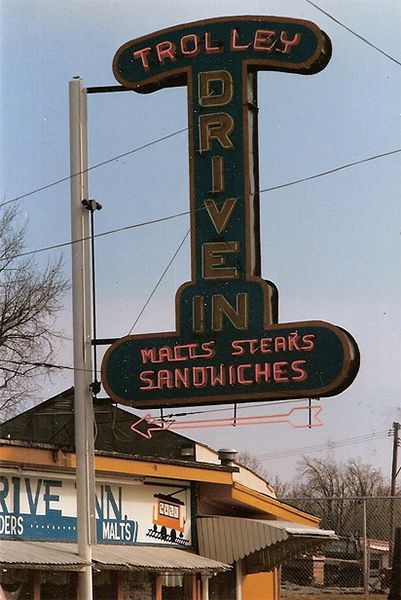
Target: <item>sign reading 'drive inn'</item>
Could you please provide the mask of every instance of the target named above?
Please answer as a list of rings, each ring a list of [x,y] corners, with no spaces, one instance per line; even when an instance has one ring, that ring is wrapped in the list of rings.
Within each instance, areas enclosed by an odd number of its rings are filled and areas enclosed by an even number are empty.
[[[116,341],[106,352],[102,366],[102,380],[106,390],[114,400],[141,408],[292,398],[329,396],[344,390],[355,378],[359,364],[358,348],[352,337],[343,329],[322,321],[278,323],[278,293],[273,283],[261,279],[257,146],[257,97],[256,76],[258,70],[276,70],[301,74],[312,74],[324,69],[331,56],[330,40],[311,22],[277,17],[247,16],[219,18],[177,26],[128,42],[118,50],[114,59],[114,74],[120,83],[140,93],[150,93],[164,87],[188,86],[188,98],[192,280],[182,285],[176,293],[176,332],[126,336]]]
[[[190,488],[182,485],[174,487],[151,485],[134,485],[127,482],[96,482],[96,523],[98,543],[129,544],[152,543],[191,547],[191,537]],[[77,541],[76,493],[75,480],[61,475],[57,477],[53,474],[26,474],[4,470],[0,478],[0,539],[20,540]]]

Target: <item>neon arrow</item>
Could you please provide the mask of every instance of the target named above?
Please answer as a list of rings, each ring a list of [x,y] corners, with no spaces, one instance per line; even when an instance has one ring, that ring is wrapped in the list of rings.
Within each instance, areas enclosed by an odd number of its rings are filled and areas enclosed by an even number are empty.
[[[171,428],[175,421],[165,421],[158,418],[154,418],[151,414],[147,414],[131,425],[131,430],[148,440],[152,439],[152,431],[163,431]],[[146,431],[141,431],[138,427],[140,423],[146,424],[149,426]]]
[[[210,419],[204,419],[184,421],[164,420],[159,417],[153,417],[149,414],[135,422],[131,427],[132,430],[146,439],[152,439],[152,432],[161,432],[167,430],[202,429],[205,428],[228,427],[249,425],[282,424],[288,424],[292,427],[298,429],[303,428],[322,427],[324,424],[320,416],[323,409],[321,406],[302,406],[294,407],[284,413],[280,413],[245,417]],[[311,422],[306,424],[301,421],[304,411],[310,411],[311,418]],[[142,431],[137,427],[141,423],[145,423],[149,426],[146,431]]]
[[[281,413],[256,416],[229,418],[175,422],[169,428],[176,430],[199,428],[205,428],[235,426],[273,424],[288,424],[294,428],[301,428],[320,427],[324,425],[320,418],[320,414],[323,410],[321,406],[303,406],[299,407],[294,407],[285,413]],[[299,417],[304,416],[300,413],[311,410],[311,423],[305,424],[299,422]]]

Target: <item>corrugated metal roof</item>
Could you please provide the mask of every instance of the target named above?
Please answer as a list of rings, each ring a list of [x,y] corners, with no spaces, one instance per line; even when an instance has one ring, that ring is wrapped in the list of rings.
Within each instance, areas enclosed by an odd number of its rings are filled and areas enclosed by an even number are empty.
[[[224,571],[230,568],[227,564],[186,551],[177,548],[149,546],[137,546],[95,545],[92,549],[93,564],[101,568],[140,570],[150,570],[168,572],[217,572]],[[86,565],[85,561],[78,556],[77,544],[73,543],[39,542],[25,541],[0,541],[0,565],[4,567],[10,566],[17,567],[23,566],[36,569],[73,570],[80,570]]]
[[[0,543],[0,565],[17,567],[22,566],[33,568],[37,568],[61,570],[81,570],[87,563],[78,556],[76,544],[57,543],[49,542],[21,541],[2,540]]]
[[[219,561],[175,548],[148,546],[127,546],[99,545],[93,548],[93,560],[100,566],[107,566],[117,568],[128,567],[135,570],[153,570],[178,571],[182,572],[187,571],[199,572],[206,571],[214,571],[212,572],[225,571],[231,567]]]
[[[319,529],[284,521],[261,520],[224,516],[202,516],[197,518],[199,550],[202,555],[230,564],[237,560],[263,550],[263,563],[267,570],[279,565],[286,561],[331,539],[336,539],[335,531]]]

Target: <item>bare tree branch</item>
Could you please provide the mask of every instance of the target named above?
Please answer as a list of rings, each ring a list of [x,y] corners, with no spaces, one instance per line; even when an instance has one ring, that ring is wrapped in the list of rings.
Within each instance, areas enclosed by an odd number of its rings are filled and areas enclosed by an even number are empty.
[[[389,505],[381,497],[389,495],[389,486],[382,472],[372,465],[363,462],[359,459],[350,459],[345,463],[338,463],[329,457],[323,458],[313,458],[304,456],[298,464],[299,479],[287,491],[287,497],[293,498],[297,507],[320,516],[322,527],[335,530],[338,534],[348,536],[356,536],[360,530],[362,521],[362,508],[361,497],[373,497],[378,496],[379,498],[371,501],[369,505],[371,513],[375,511],[375,520],[370,519],[369,532],[370,537],[379,537],[381,527],[385,532],[384,524],[389,517],[388,511]]]
[[[6,411],[14,407],[23,399],[28,398],[35,388],[35,376],[50,373],[58,368],[54,363],[54,341],[62,336],[55,328],[55,319],[58,312],[62,307],[62,298],[69,286],[63,274],[61,259],[50,260],[44,268],[39,268],[32,257],[16,257],[24,249],[25,235],[25,226],[18,226],[18,213],[16,207],[8,207],[0,211],[0,408]]]

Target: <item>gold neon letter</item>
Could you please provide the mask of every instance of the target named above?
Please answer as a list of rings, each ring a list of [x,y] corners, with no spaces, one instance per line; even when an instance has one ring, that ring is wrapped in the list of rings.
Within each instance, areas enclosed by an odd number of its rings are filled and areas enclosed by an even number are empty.
[[[200,106],[222,106],[228,104],[232,99],[234,89],[232,75],[228,71],[222,70],[215,71],[201,72],[199,75],[199,102]],[[221,82],[221,93],[216,93],[211,84],[213,82]]]
[[[223,295],[212,295],[212,329],[215,331],[222,331],[224,327],[224,316],[226,316],[236,329],[244,330],[248,329],[249,315],[249,301],[247,293],[238,293],[236,296],[236,305],[234,308]]]
[[[223,254],[232,253],[239,253],[239,241],[232,241],[230,242],[219,242],[205,243],[203,246],[203,278],[208,280],[221,279],[237,279],[239,276],[239,269],[236,267],[230,267],[225,265],[226,258]]]
[[[234,145],[229,136],[234,128],[234,120],[228,113],[216,113],[214,114],[200,115],[199,120],[200,152],[210,151],[212,147],[211,141],[214,139],[218,140],[222,147],[226,149],[233,149]]]
[[[220,209],[217,206],[215,200],[211,199],[204,200],[204,204],[212,222],[217,232],[220,233],[225,230],[232,214],[235,205],[238,199],[235,198],[227,198]]]

